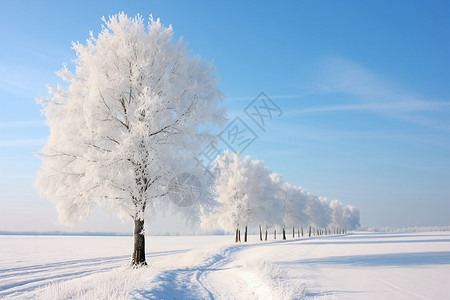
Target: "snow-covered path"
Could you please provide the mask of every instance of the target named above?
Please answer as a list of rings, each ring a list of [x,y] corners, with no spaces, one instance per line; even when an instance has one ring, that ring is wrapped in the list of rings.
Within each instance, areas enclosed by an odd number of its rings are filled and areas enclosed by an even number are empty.
[[[250,236],[251,243],[234,244],[231,236],[147,237],[148,245],[151,250],[146,256],[150,266],[134,271],[127,267],[132,244],[132,237],[54,237],[0,236],[0,297],[27,299],[64,299],[71,298],[94,299],[124,299],[128,298],[149,299],[450,299],[448,280],[450,276],[450,232],[445,232],[401,234],[354,233],[343,236],[331,236],[259,242],[257,236]]]

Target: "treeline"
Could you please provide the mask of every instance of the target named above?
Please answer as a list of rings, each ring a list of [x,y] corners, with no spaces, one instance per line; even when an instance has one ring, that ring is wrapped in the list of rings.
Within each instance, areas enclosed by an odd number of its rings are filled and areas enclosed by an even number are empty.
[[[203,226],[206,230],[221,229],[227,232],[235,232],[236,241],[240,241],[242,232],[244,241],[247,240],[249,226],[259,228],[260,240],[266,240],[270,230],[277,239],[277,233],[281,234],[281,238],[285,240],[287,229],[293,229],[289,234],[293,236],[340,234],[360,227],[359,212],[355,207],[343,204],[336,200],[330,201],[326,198],[313,195],[296,186],[284,182],[279,174],[272,173],[261,161],[253,160],[248,156],[243,158],[238,154],[226,152],[221,156],[217,158],[214,171],[216,178],[214,189],[215,206],[210,213],[204,215],[202,219]]]
[[[296,228],[292,226],[292,231],[290,232],[284,227],[283,227],[280,238],[283,240],[287,240],[287,236],[290,236],[292,233],[292,239],[298,238],[318,236],[338,235],[342,234],[346,234],[347,230],[339,228],[316,228],[312,226],[304,230],[303,226],[301,226]],[[241,239],[241,228],[236,229],[235,234],[235,242],[248,241],[248,226],[244,227],[243,239]],[[266,225],[265,232],[260,224],[259,229],[259,237],[260,241],[267,241],[269,234],[268,235],[269,230]],[[273,230],[273,239],[276,240],[277,238],[277,230],[275,227]]]

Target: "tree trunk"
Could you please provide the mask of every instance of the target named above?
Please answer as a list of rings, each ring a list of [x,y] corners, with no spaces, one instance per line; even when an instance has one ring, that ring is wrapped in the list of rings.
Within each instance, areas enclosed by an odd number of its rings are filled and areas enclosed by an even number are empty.
[[[274,239],[276,239],[276,229],[274,229]]]
[[[309,237],[311,237],[311,226],[309,226]]]
[[[295,238],[295,227],[293,227],[293,230],[292,237]]]
[[[146,265],[147,265],[145,257],[145,245],[144,224],[144,220],[139,219],[135,219],[134,224],[134,249],[132,257],[132,266],[135,267],[140,267]]]
[[[301,225],[301,234],[302,238],[304,235],[303,231],[303,227]]]
[[[262,241],[263,240],[262,235],[262,228],[260,224],[259,227],[260,241]]]
[[[286,240],[286,235],[285,228],[283,228],[283,240]]]
[[[245,226],[244,238],[244,242],[247,242],[247,226]]]
[[[238,230],[238,239],[240,243],[241,241],[241,233],[239,228]]]
[[[235,242],[237,243],[239,241],[238,234],[239,229],[237,227],[235,237]]]
[[[267,229],[266,227],[265,236],[265,241],[267,241],[268,233]]]

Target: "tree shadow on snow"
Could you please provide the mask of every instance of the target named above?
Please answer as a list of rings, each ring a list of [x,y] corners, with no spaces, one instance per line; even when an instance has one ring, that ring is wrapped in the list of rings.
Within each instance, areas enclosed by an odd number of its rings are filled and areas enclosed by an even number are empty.
[[[307,240],[303,242],[303,244],[314,245],[325,245],[329,244],[342,245],[346,245],[367,244],[397,244],[424,243],[450,243],[450,239],[435,239],[413,240],[388,240],[370,241],[348,240],[330,240],[322,239],[324,240],[316,241],[309,241]]]
[[[354,233],[352,232],[340,237],[346,238],[369,239],[380,239],[403,238],[429,238],[436,237],[445,238],[449,236],[447,231],[446,233],[440,234],[429,234],[407,233],[386,233],[382,232],[360,233]]]
[[[280,264],[303,264],[301,265],[310,264],[338,264],[342,265],[365,266],[377,267],[380,266],[415,266],[438,265],[446,265],[450,264],[450,251],[445,251],[441,252],[428,252],[406,253],[384,254],[365,255],[345,256],[338,256],[322,258],[299,260]]]

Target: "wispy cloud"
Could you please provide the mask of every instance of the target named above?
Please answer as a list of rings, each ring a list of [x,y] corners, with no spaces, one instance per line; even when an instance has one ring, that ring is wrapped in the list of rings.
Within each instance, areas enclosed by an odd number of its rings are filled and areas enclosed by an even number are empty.
[[[25,65],[12,64],[1,59],[0,64],[0,94],[3,97],[19,97],[19,99],[28,99],[34,102],[34,98],[41,95],[46,95],[47,91],[46,82],[55,82],[56,78],[54,72]]]
[[[305,96],[306,95],[310,94],[310,92],[306,93],[299,94],[285,95],[270,95],[268,94],[267,96],[272,99],[297,99]],[[259,94],[259,93],[252,96],[234,97],[226,98],[225,101],[251,101],[255,99]]]
[[[285,112],[289,114],[298,114],[332,112],[359,111],[366,111],[380,114],[405,121],[440,130],[450,131],[450,125],[448,121],[438,118],[436,113],[446,112],[450,111],[450,100],[444,99],[437,100],[419,96],[414,93],[399,86],[394,82],[387,79],[366,68],[348,60],[340,59],[330,59],[325,62],[322,67],[317,80],[318,84],[314,89],[316,94],[339,94],[348,96],[345,103],[338,103],[330,105],[313,105]],[[429,112],[436,112],[435,116]]]
[[[17,139],[15,140],[0,140],[0,147],[15,147],[34,146],[41,146],[45,145],[46,141],[46,139]]]
[[[291,111],[287,113],[310,113],[321,112],[344,111],[364,111],[387,112],[392,112],[396,111],[401,112],[409,112],[432,111],[439,111],[446,110],[450,109],[450,102],[436,101],[433,102],[429,101],[416,101],[412,102],[402,102],[380,103],[371,102],[369,103],[344,104],[338,105],[331,105],[314,107],[310,107],[302,109]]]
[[[46,126],[45,122],[40,120],[32,120],[28,121],[12,121],[0,122],[0,128],[10,128],[29,127],[42,127]]]

